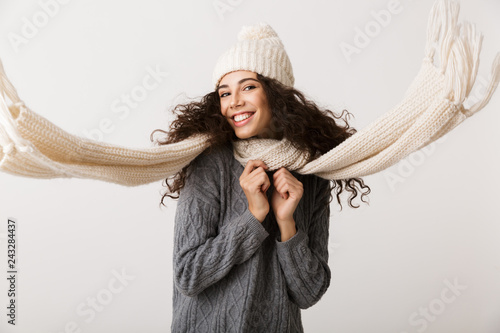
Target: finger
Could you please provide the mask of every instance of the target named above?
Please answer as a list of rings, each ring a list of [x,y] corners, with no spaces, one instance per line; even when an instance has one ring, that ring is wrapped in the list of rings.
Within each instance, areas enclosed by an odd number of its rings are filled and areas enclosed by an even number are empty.
[[[279,190],[275,187],[274,189],[274,193],[275,191],[281,198],[286,200],[288,197],[288,196],[287,192],[283,193],[283,192]]]
[[[274,185],[277,190],[284,198],[289,198],[290,194],[294,194],[298,197],[301,197],[302,190],[303,184],[292,175],[288,176],[283,175],[278,178]]]
[[[273,181],[275,185],[275,187],[279,187],[278,188],[287,182],[290,183],[298,184],[299,181],[290,173],[285,169],[284,168],[282,172],[280,168],[281,173],[275,172],[273,176]]]
[[[273,174],[273,179],[278,179],[284,177],[290,179],[297,179],[285,168],[283,167],[279,169]]]
[[[247,179],[250,183],[260,185],[263,190],[267,190],[270,186],[271,185],[270,180],[264,169],[260,167],[256,168],[252,173],[247,176]]]
[[[280,188],[279,192],[281,193],[283,198],[286,199],[288,199],[289,196],[291,191],[293,191],[289,183],[284,183]]]
[[[239,182],[245,185],[245,187],[250,187],[251,189],[260,191],[265,192],[267,191],[271,184],[268,176],[265,172],[261,167],[259,167],[246,177]]]
[[[285,178],[281,177],[277,177],[275,181],[274,182],[274,186],[277,192],[284,198],[284,194],[287,192],[284,190],[285,184],[286,186],[287,181]]]
[[[268,167],[263,161],[259,160],[249,160],[246,165],[242,174],[240,178],[248,176],[255,168],[261,167],[264,169],[268,169]]]
[[[265,181],[263,185],[262,186],[262,190],[265,194],[266,193],[268,189],[269,189],[271,184],[269,179],[266,174],[266,176]]]

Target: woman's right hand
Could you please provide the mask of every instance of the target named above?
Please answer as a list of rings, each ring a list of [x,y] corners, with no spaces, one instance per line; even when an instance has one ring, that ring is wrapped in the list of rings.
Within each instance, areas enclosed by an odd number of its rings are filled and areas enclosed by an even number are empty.
[[[265,171],[268,167],[263,161],[257,160],[249,160],[246,165],[244,170],[239,178],[241,186],[247,198],[250,212],[262,223],[268,213],[270,208],[268,199],[266,193],[270,186],[270,181]]]

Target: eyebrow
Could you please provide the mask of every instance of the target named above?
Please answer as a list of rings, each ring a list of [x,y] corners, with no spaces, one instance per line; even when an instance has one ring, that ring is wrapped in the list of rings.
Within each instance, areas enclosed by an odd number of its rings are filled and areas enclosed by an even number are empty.
[[[252,80],[258,82],[260,82],[256,79],[252,78],[245,78],[238,81],[238,84],[240,84],[248,80]],[[225,84],[220,86],[217,88],[217,91],[222,88],[227,88],[228,86],[229,85]]]

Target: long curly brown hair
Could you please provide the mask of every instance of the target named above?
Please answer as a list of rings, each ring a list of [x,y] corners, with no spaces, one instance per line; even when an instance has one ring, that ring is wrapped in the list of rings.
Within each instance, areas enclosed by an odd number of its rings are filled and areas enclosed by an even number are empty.
[[[354,128],[350,127],[347,118],[350,114],[347,110],[343,110],[340,116],[327,109],[321,110],[316,103],[306,98],[303,93],[292,87],[287,87],[276,80],[257,74],[257,79],[262,83],[272,114],[272,121],[267,131],[271,131],[279,137],[288,139],[295,147],[309,153],[310,161],[334,148],[356,132]],[[171,111],[178,117],[170,124],[169,131],[157,129],[152,132],[150,138],[152,142],[155,131],[159,131],[166,134],[165,139],[154,142],[161,145],[183,141],[194,134],[204,133],[210,135],[208,153],[213,148],[225,145],[238,139],[227,120],[221,113],[220,100],[217,89],[203,96],[200,100],[176,105]],[[341,207],[340,195],[344,189],[351,193],[348,202],[351,208],[360,208],[352,205],[352,200],[358,196],[357,184],[361,190],[366,189],[365,193],[361,192],[361,201],[368,203],[363,199],[372,191],[361,178],[352,178],[345,180],[330,180],[330,203],[333,199],[332,190],[336,189],[337,201]],[[166,178],[164,184],[168,189],[163,195],[160,204],[165,205],[163,201],[167,196],[173,199],[178,199],[180,191],[184,186],[188,169],[192,163],[190,163],[174,175]],[[340,125],[337,120],[342,120],[344,124]],[[342,118],[346,112],[346,119]],[[171,195],[177,192],[177,196]]]

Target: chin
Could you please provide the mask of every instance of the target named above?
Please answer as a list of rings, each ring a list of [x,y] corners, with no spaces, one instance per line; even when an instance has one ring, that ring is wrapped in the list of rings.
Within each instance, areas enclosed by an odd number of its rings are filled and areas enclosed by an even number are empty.
[[[240,139],[247,139],[251,137],[252,137],[254,136],[246,135],[240,135],[236,134],[236,136]]]
[[[238,138],[241,139],[247,139],[252,137],[256,137],[257,135],[258,134],[245,132],[243,133],[236,131],[235,133]]]

